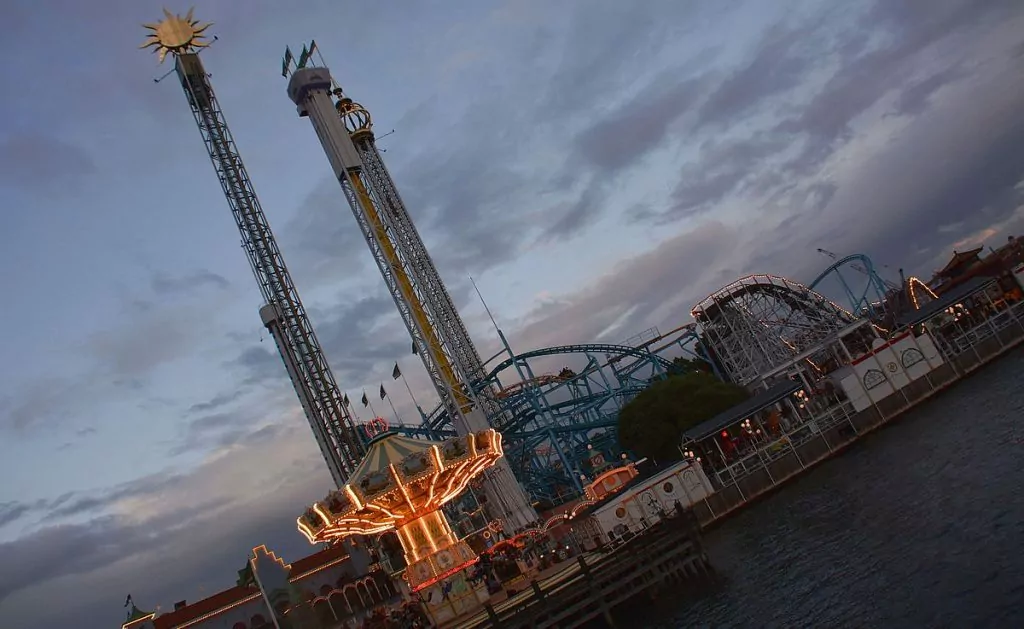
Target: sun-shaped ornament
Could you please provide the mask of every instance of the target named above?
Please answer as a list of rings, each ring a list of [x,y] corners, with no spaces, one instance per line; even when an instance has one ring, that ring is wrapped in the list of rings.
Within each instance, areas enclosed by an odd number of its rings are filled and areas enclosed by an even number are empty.
[[[209,42],[202,41],[205,31],[212,23],[201,23],[193,18],[193,8],[183,17],[171,14],[167,9],[162,9],[165,17],[161,22],[153,24],[144,24],[145,28],[152,31],[140,48],[155,47],[154,52],[158,53],[161,64],[168,53],[177,54],[208,46]]]

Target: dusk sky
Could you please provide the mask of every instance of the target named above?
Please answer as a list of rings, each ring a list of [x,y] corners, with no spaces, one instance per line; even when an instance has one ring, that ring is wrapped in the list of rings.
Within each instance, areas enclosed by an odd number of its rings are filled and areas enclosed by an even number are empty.
[[[401,413],[411,413],[409,395],[389,377],[398,360],[422,404],[437,401],[308,120],[298,118],[279,71],[283,51],[314,38],[338,82],[372,112],[388,165],[484,356],[495,354],[498,342],[468,282],[472,274],[516,350],[580,342],[620,342],[655,325],[665,330],[687,322],[692,304],[740,275],[762,271],[809,282],[829,261],[815,250],[869,254],[877,265],[928,276],[958,247],[1001,244],[1024,229],[1024,8],[1020,0],[763,1],[759,0],[308,2],[197,2],[195,13],[219,39],[202,57],[261,200],[341,387],[354,399],[385,382]],[[313,550],[295,530],[295,517],[332,485],[279,358],[258,317],[261,298],[191,113],[176,79],[153,81],[174,67],[137,48],[147,34],[140,24],[161,19],[161,4],[148,0],[7,0],[0,11],[4,26],[0,142],[0,262],[5,303],[0,320],[0,618],[10,628],[117,626],[128,592],[141,607],[167,609],[231,586],[250,549],[264,543],[291,561]]]

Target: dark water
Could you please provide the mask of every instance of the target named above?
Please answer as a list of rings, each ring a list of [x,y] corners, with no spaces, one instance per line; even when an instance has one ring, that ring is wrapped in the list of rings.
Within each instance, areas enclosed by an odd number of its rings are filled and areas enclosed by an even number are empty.
[[[1018,350],[828,462],[710,532],[707,537],[711,558],[723,577],[723,583],[660,622],[645,625],[659,627],[1024,627],[1024,360],[1024,351]]]

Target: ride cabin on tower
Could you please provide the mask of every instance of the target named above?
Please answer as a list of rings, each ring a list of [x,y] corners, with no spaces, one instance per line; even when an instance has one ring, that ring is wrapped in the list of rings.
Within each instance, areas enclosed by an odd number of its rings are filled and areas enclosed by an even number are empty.
[[[261,319],[273,337],[319,447],[336,485],[342,488],[366,451],[366,446],[356,429],[296,289],[260,204],[197,51],[210,43],[202,40],[209,24],[196,21],[191,10],[183,17],[174,15],[164,9],[164,20],[144,26],[152,32],[140,48],[153,47],[161,63],[168,54],[174,57],[175,69],[240,233],[242,244],[266,304],[260,308]]]
[[[413,340],[414,345],[459,436],[490,428],[489,418],[502,413],[490,387],[473,387],[485,377],[483,363],[420,237],[375,144],[370,112],[344,94],[332,79],[328,68],[312,65],[311,51],[305,49],[297,64],[287,51],[282,74],[289,76],[288,95],[297,106],[299,116],[309,118],[380,271]],[[485,476],[483,487],[490,504],[497,506],[503,527],[509,532],[521,529],[538,518],[536,513],[505,459],[501,459]]]

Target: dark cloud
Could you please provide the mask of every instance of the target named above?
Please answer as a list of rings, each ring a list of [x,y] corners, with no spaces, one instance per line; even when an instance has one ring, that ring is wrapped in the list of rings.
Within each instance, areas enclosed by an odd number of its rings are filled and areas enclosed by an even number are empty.
[[[36,505],[36,510],[45,513],[47,518],[60,518],[101,513],[122,500],[159,493],[175,486],[184,481],[181,475],[158,474],[144,477],[103,490],[84,493],[69,492],[52,501],[45,501]]]
[[[816,237],[828,250],[868,252],[876,262],[930,275],[933,269],[920,266],[946,254],[956,240],[1009,219],[1024,200],[1017,183],[1024,179],[1024,125],[1017,113],[1024,104],[1024,79],[1011,88],[1004,78],[979,80],[961,90],[961,98],[935,109],[903,131],[901,140],[864,167],[857,178],[835,194],[825,211],[802,224],[799,234],[811,243]],[[954,223],[958,228],[952,233],[946,228]]]
[[[784,93],[797,86],[814,66],[820,62],[822,16],[814,16],[796,24],[777,24],[769,27],[759,43],[755,46],[747,62],[724,78],[708,95],[697,112],[696,126],[731,124],[752,112],[774,96]]]
[[[236,401],[243,395],[243,389],[235,389],[230,391],[219,393],[207,401],[194,404],[189,408],[189,413],[206,413],[217,410]]]
[[[60,523],[52,513],[33,532],[17,541],[0,544],[5,561],[0,563],[0,605],[4,605],[6,621],[26,629],[55,625],[58,619],[76,618],[77,625],[104,626],[118,623],[124,594],[130,591],[140,606],[169,608],[172,603],[183,598],[193,600],[234,585],[235,573],[254,546],[265,544],[290,561],[314,551],[294,528],[294,518],[307,503],[323,495],[330,481],[315,460],[313,447],[295,449],[296,430],[285,435],[259,435],[260,444],[249,444],[227,456],[208,463],[195,472],[164,484],[152,481],[120,488],[120,497],[148,501],[129,518],[119,515],[103,515],[74,524]],[[246,478],[260,473],[239,473],[251,465],[252,456],[265,460],[281,452],[283,436],[287,455],[257,481],[263,490],[236,495],[229,485],[214,493],[205,490],[227,477]],[[60,606],[47,608],[38,597],[47,596],[55,587],[65,592]],[[96,591],[107,592],[106,598],[96,596]]]
[[[367,266],[372,263],[372,258],[337,180],[332,177],[325,177],[307,197],[289,221],[284,224],[280,232],[281,248],[292,273],[303,286],[339,281],[367,272]]]
[[[205,269],[176,277],[172,277],[162,273],[155,274],[151,280],[151,289],[159,297],[165,297],[184,294],[190,294],[199,289],[210,288],[224,290],[231,285],[225,277]]]
[[[943,87],[968,76],[968,74],[964,69],[957,66],[953,66],[939,71],[925,78],[912,83],[901,93],[895,107],[895,113],[899,115],[912,116],[921,114],[928,108],[932,96]]]
[[[83,178],[95,172],[96,168],[92,158],[84,149],[52,136],[19,133],[0,140],[0,184],[32,194],[59,195],[68,193],[80,184]]]
[[[285,369],[273,339],[267,335],[260,344],[248,347],[241,352],[238,356],[227,363],[227,367],[237,367],[242,369],[245,374],[243,385],[251,385],[283,377],[287,377]]]
[[[321,346],[339,384],[343,388],[366,382],[368,369],[377,364],[383,364],[409,353],[411,340],[402,323],[392,298],[381,285],[355,299],[343,294],[339,302],[330,308],[310,308],[308,312]],[[229,365],[241,369],[246,385],[275,381],[286,382],[288,377],[272,339],[268,339],[259,345],[247,347]]]
[[[665,202],[640,201],[626,208],[631,215],[663,223],[686,218],[686,229],[618,266],[587,288],[541,305],[508,331],[514,345],[525,349],[576,342],[620,341],[641,329],[677,325],[700,298],[746,272],[763,271],[809,280],[826,264],[813,250],[865,251],[881,262],[924,266],[956,239],[994,225],[1003,234],[1024,228],[1015,186],[1021,175],[1020,76],[1008,71],[975,84],[970,99],[955,96],[977,69],[961,58],[987,34],[983,28],[1017,3],[879,2],[873,14],[797,38],[812,22],[776,26],[734,70],[724,72],[711,54],[706,73],[688,66],[651,78],[652,59],[709,18],[695,15],[690,3],[667,2],[655,11],[610,2],[605,13],[589,4],[559,24],[542,11],[528,35],[500,51],[515,63],[501,76],[473,76],[475,97],[426,99],[400,123],[387,162],[458,303],[469,295],[463,276],[512,260],[540,233],[563,239],[579,234],[607,211],[614,177],[630,173],[659,149],[684,143],[694,159],[661,183],[674,193]],[[118,592],[130,587],[141,605],[156,605],[231,585],[234,569],[253,545],[267,542],[290,557],[308,551],[290,524],[305,503],[329,485],[305,425],[297,421],[255,427],[238,403],[242,394],[272,383],[287,396],[287,406],[263,407],[258,416],[298,408],[272,338],[246,348],[228,365],[243,377],[242,387],[193,405],[181,442],[195,447],[228,448],[237,468],[206,467],[190,477],[170,476],[45,503],[6,503],[0,506],[0,525],[42,520],[34,533],[0,548],[0,599],[21,600],[21,609],[49,609],[24,602],[60,588],[65,613],[115,625],[121,600],[96,601],[95,591]],[[365,383],[378,368],[409,354],[408,335],[374,271],[371,291],[357,285],[309,313],[340,383]],[[321,183],[282,233],[283,248],[301,276],[333,281],[349,272],[366,274],[368,252],[334,181]],[[842,153],[864,113],[890,98],[892,116],[906,119],[906,127],[868,158]],[[16,426],[66,412],[77,390],[54,408],[53,385],[0,410]],[[122,502],[158,501],[167,512],[141,522],[110,515]],[[124,383],[142,385],[153,362],[130,360],[107,347]],[[251,478],[263,469],[274,471],[273,482],[229,490],[242,504],[214,500],[218,486]],[[165,351],[148,347],[163,331],[156,324],[130,341],[164,361]],[[300,457],[271,461],[268,454],[293,438],[305,445]],[[724,209],[742,202],[748,208],[733,227]],[[59,624],[42,613],[30,621],[44,627]],[[168,343],[187,345],[172,333]],[[77,524],[53,524],[64,517]]]
[[[927,12],[921,10],[922,4],[913,0],[876,2],[859,25],[861,29],[844,40],[837,41],[834,53],[841,56],[841,66],[811,101],[797,110],[797,114],[779,126],[781,130],[811,136],[809,152],[817,154],[837,140],[849,135],[851,122],[891,90],[907,91],[906,103],[921,105],[928,95],[962,75],[954,69],[959,59],[945,57],[954,67],[941,68],[923,80],[916,80],[915,74],[921,67],[928,68],[931,60],[922,57],[927,51],[961,36],[985,37],[973,29],[989,24],[1003,16],[1013,3],[1000,0],[952,0],[929,3]],[[868,49],[861,34],[872,31],[886,33],[888,42]]]
[[[726,281],[719,269],[730,261],[737,246],[742,242],[740,233],[718,222],[708,222],[658,245],[655,249],[620,263],[616,269],[584,289],[561,300],[541,305],[514,331],[512,341],[518,347],[531,348],[589,342],[618,342],[639,330],[686,318],[692,303]]]
[[[768,160],[787,147],[789,140],[781,134],[763,131],[741,139],[725,140],[709,139],[702,144],[697,160],[684,168],[671,196],[672,205],[665,211],[653,217],[662,222],[671,219],[685,218],[709,209],[732,194],[741,194],[748,188],[753,188],[762,193],[778,182]]]
[[[0,528],[18,520],[31,511],[32,507],[27,504],[19,502],[4,502],[0,504]]]
[[[205,415],[188,422],[183,428],[180,436],[172,445],[169,452],[173,457],[188,452],[206,452],[237,445],[255,445],[272,439],[291,429],[282,423],[267,424],[255,428],[258,415],[250,409],[239,409],[228,412],[222,412]],[[289,406],[299,406],[293,395],[284,402]]]
[[[592,167],[600,174],[616,174],[625,168],[634,166],[638,160],[670,139],[667,134],[671,125],[702,97],[701,88],[704,82],[703,77],[682,78],[671,72],[657,78],[625,103],[576,136],[573,141],[573,149],[584,164]]]
[[[17,435],[22,435],[43,425],[54,426],[64,422],[85,399],[92,399],[88,381],[61,378],[49,379],[40,378],[23,384],[15,390],[0,398],[0,430],[5,430]]]
[[[501,57],[518,59],[500,76],[467,73],[473,84],[473,99],[459,106],[442,96],[417,107],[395,126],[429,149],[411,153],[396,148],[388,153],[398,184],[443,274],[479,273],[513,258],[540,234],[548,239],[574,237],[606,212],[605,186],[594,169],[608,169],[657,146],[658,132],[685,108],[690,96],[680,84],[695,71],[692,67],[679,68],[670,83],[649,89],[654,102],[633,105],[651,119],[639,123],[634,115],[632,133],[643,146],[633,148],[631,139],[619,140],[611,134],[629,121],[611,114],[603,126],[584,134],[579,143],[586,153],[554,158],[565,149],[555,144],[591,116],[622,100],[623,86],[634,84],[650,70],[650,62],[705,21],[736,4],[726,2],[703,8],[662,1],[642,12],[621,3],[605,2],[578,8],[557,25],[542,17],[550,11],[534,7],[539,17],[505,43]],[[550,154],[551,158],[538,161],[537,154]]]

